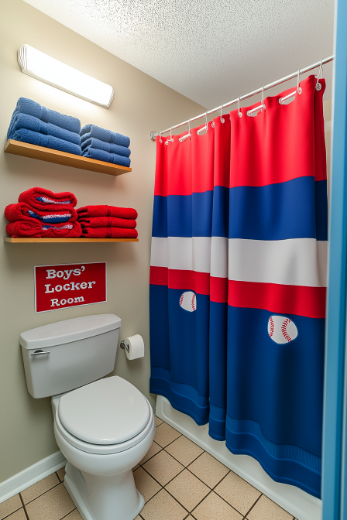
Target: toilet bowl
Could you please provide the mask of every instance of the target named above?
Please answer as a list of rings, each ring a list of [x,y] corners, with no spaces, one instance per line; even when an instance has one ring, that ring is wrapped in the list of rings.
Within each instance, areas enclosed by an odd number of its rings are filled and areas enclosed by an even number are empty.
[[[144,499],[136,489],[132,470],[146,454],[152,443],[155,431],[155,426],[153,410],[145,397],[132,385],[120,377],[114,376],[90,384],[61,396],[51,398],[54,414],[54,432],[57,443],[68,462],[64,482],[67,489],[84,520],[134,520],[144,506]]]
[[[132,470],[142,459],[150,447],[154,437],[155,424],[153,411],[146,397],[129,382],[117,376],[102,378],[114,370],[121,323],[120,318],[112,314],[103,314],[72,319],[51,324],[24,332],[20,336],[28,392],[35,398],[52,397],[55,437],[58,445],[67,460],[64,484],[84,520],[134,520],[144,506],[144,499],[136,489]]]

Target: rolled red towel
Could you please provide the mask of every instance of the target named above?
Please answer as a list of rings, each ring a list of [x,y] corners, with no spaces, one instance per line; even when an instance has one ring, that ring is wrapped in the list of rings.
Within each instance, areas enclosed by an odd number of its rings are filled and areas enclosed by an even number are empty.
[[[95,205],[93,206],[88,206],[82,207],[77,209],[78,216],[79,218],[92,217],[114,217],[126,219],[136,219],[138,215],[137,210],[130,208],[117,207],[105,205]]]
[[[34,187],[24,192],[19,195],[18,202],[23,202],[27,203],[33,207],[45,211],[50,211],[53,207],[55,211],[56,210],[66,210],[67,207],[72,208],[76,206],[77,202],[75,195],[70,192],[55,193],[49,190],[42,188],[38,187]]]
[[[32,207],[28,204],[23,202],[8,205],[5,209],[5,217],[10,222],[14,222],[18,220],[27,220],[31,221],[33,219],[46,224],[55,224],[67,222],[67,221],[72,222],[76,221],[77,217],[77,213],[75,209],[71,208],[64,210],[55,210],[54,208],[50,211],[43,211]]]
[[[76,238],[81,236],[81,229],[80,224],[76,221],[71,223],[67,223],[51,225],[43,224],[39,222],[24,220],[17,221],[7,224],[6,230],[9,235],[16,237],[35,237]]]
[[[112,217],[99,217],[85,218],[79,217],[78,219],[83,229],[84,227],[95,228],[105,227],[126,228],[136,228],[136,220],[132,219],[128,219]]]
[[[82,228],[82,237],[89,238],[138,238],[138,233],[136,229],[122,228],[109,227],[99,228],[90,228]]]

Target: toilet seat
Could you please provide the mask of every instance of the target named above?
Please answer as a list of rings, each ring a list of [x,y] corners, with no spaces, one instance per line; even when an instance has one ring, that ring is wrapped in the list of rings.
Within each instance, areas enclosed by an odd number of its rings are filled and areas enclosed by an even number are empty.
[[[76,448],[89,453],[100,454],[109,454],[124,451],[131,448],[143,440],[150,431],[153,420],[153,411],[147,399],[130,383],[117,376],[102,379],[63,395],[60,399],[56,410],[55,419],[57,428],[66,441]]]

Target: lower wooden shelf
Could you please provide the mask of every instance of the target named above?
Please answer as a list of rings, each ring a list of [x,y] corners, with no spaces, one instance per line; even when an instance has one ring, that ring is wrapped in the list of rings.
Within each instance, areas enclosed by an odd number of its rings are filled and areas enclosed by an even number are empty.
[[[25,238],[5,237],[3,242],[12,243],[98,243],[121,242],[138,242],[139,240],[138,238],[134,239],[134,238],[77,238],[38,238],[32,237]]]

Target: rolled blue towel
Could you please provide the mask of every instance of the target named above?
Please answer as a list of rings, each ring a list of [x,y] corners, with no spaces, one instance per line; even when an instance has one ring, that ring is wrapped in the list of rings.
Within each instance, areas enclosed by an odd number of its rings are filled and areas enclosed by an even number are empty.
[[[94,148],[88,148],[83,155],[83,156],[94,159],[123,166],[129,167],[131,162],[129,158],[119,155],[115,154],[111,154],[103,150],[98,149]]]
[[[18,113],[22,113],[34,116],[43,121],[47,123],[50,123],[70,131],[71,132],[79,133],[81,126],[79,119],[71,116],[65,115],[42,106],[38,103],[30,99],[21,97],[18,101],[14,114]]]
[[[33,131],[41,133],[45,135],[50,135],[78,145],[80,145],[80,135],[75,132],[71,132],[67,130],[57,126],[50,123],[46,123],[35,117],[30,115],[21,113],[17,113],[16,115],[12,117],[8,131],[7,136],[8,139],[11,139],[14,132],[23,128]]]
[[[130,149],[123,146],[117,145],[118,144],[107,143],[98,139],[93,138],[89,138],[81,141],[82,155],[86,149],[93,148],[103,150],[107,152],[127,157],[129,157],[131,153]]]
[[[81,155],[81,148],[77,145],[52,136],[46,135],[26,129],[20,129],[13,133],[12,138],[15,140],[25,142],[43,147],[50,148],[73,154],[77,155]]]
[[[98,139],[107,143],[111,143],[119,145],[125,147],[129,147],[130,143],[130,138],[123,135],[106,129],[101,128],[95,125],[89,124],[81,128],[80,134],[82,139],[94,138]]]

